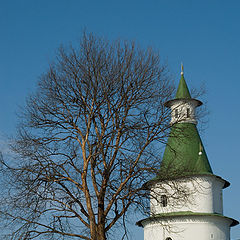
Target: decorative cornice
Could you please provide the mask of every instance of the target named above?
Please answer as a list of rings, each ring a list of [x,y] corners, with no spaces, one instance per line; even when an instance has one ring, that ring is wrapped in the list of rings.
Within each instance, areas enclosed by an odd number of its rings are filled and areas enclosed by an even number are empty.
[[[179,222],[184,222],[188,221],[191,222],[209,222],[208,218],[216,218],[223,219],[227,220],[231,222],[230,227],[235,226],[239,224],[240,223],[236,220],[217,213],[203,213],[187,211],[188,212],[173,212],[169,213],[157,214],[153,216],[143,219],[137,222],[136,225],[143,227],[143,223],[145,222],[158,223],[163,221]]]

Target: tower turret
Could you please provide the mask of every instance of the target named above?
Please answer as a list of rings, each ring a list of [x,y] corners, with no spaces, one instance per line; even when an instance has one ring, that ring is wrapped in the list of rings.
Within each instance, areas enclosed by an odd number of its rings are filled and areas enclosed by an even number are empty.
[[[191,96],[184,78],[183,68],[182,66],[181,78],[178,87],[175,99],[169,101],[165,103],[165,106],[171,108],[171,112],[172,112],[171,116],[171,120],[170,124],[179,123],[179,122],[183,123],[184,122],[197,124],[197,122],[195,112],[196,107],[201,106],[202,102],[198,100],[191,98]]]
[[[196,107],[202,105],[201,101],[191,98],[184,76],[182,66],[181,78],[178,87],[175,99],[166,102],[165,106],[171,108],[171,130],[161,164],[160,170],[156,177],[146,184],[150,191],[150,217],[139,221],[137,225],[144,227],[144,240],[206,240],[210,239],[221,240],[230,240],[230,227],[238,224],[237,220],[223,216],[222,189],[230,186],[229,182],[214,174],[211,167],[205,150],[196,126],[197,123],[195,111]]]

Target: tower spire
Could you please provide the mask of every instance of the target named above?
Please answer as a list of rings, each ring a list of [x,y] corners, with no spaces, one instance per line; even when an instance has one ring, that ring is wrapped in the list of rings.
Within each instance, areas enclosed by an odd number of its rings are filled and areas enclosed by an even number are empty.
[[[164,105],[172,109],[172,116],[170,124],[172,124],[172,128],[164,154],[161,167],[162,171],[166,168],[172,169],[176,172],[181,175],[198,174],[202,173],[207,174],[212,174],[212,170],[210,165],[205,151],[200,137],[196,126],[197,122],[195,115],[195,108],[201,105],[203,103],[198,100],[191,97],[190,93],[183,74],[183,64],[181,64],[181,77],[176,94],[175,99],[168,101]]]
[[[183,99],[188,98],[186,99],[191,99],[191,96],[187,85],[184,77],[184,68],[182,62],[181,65],[181,76],[180,80],[176,94],[175,98],[178,99]]]

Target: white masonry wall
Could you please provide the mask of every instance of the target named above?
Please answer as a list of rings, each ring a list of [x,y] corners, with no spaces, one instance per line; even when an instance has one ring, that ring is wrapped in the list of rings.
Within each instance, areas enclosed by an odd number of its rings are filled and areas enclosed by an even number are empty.
[[[144,240],[165,240],[170,237],[173,240],[230,240],[230,228],[231,220],[219,217],[214,217],[202,216],[204,217],[196,216],[188,216],[186,217],[181,217],[177,218],[167,221],[157,221],[153,222],[145,221],[143,222],[144,228]]]
[[[172,212],[180,212],[187,211],[205,213],[216,213],[223,214],[222,189],[224,185],[224,180],[219,178],[215,176],[200,176],[182,179],[171,181],[167,181],[163,183],[157,183],[152,186],[150,193],[150,215]],[[165,199],[167,199],[167,203],[163,204],[163,194]]]
[[[197,105],[197,102],[193,100],[188,100],[187,102],[183,100],[175,100],[171,106],[171,120],[170,124],[172,124],[178,122],[185,122],[192,123],[196,124],[197,122],[195,114],[195,109]]]

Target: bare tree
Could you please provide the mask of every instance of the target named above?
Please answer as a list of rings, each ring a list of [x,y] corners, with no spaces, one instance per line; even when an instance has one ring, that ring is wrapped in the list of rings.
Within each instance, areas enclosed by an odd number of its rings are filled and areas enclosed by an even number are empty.
[[[12,145],[16,157],[10,161],[2,161],[2,171],[6,176],[4,181],[8,188],[1,197],[1,211],[2,223],[11,223],[11,233],[7,232],[9,239],[82,239],[105,240],[119,221],[123,227],[125,217],[127,212],[139,206],[146,200],[146,194],[142,184],[154,177],[160,165],[161,143],[165,143],[169,130],[169,110],[164,107],[164,102],[172,96],[173,89],[165,65],[160,64],[159,55],[150,49],[144,50],[136,47],[134,43],[124,42],[119,41],[112,43],[89,34],[84,34],[77,47],[61,47],[58,52],[56,60],[39,79],[37,92],[28,97],[26,105],[22,111],[17,135]]]

